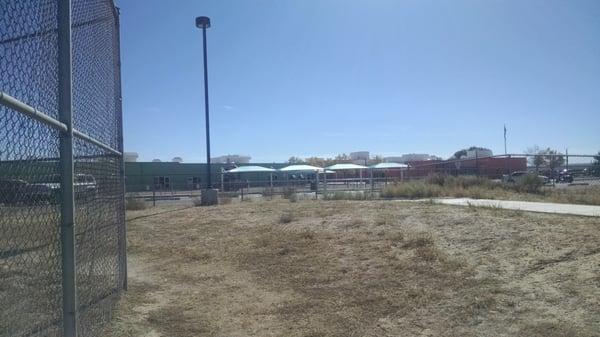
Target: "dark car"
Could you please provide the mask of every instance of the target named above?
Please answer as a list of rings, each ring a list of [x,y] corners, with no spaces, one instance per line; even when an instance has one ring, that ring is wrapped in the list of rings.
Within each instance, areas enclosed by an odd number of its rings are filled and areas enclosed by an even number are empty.
[[[558,174],[557,181],[560,182],[572,183],[574,180],[573,176],[569,171],[565,170],[563,170]]]

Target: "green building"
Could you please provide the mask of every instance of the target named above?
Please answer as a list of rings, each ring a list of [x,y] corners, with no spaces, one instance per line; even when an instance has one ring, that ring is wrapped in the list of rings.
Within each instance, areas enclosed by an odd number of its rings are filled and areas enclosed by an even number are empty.
[[[131,192],[152,191],[153,189],[165,191],[188,190],[200,189],[206,187],[207,164],[200,163],[154,162],[125,162],[125,171],[126,191]],[[234,167],[230,164],[211,164],[211,171],[213,188],[226,189],[241,183],[247,184],[249,182],[253,187],[262,186],[269,186],[271,179],[271,173],[221,174],[225,170]],[[254,165],[277,169],[287,166],[289,164],[281,163],[253,163],[238,166]],[[281,181],[285,178],[282,173],[276,172],[272,174],[273,182]]]

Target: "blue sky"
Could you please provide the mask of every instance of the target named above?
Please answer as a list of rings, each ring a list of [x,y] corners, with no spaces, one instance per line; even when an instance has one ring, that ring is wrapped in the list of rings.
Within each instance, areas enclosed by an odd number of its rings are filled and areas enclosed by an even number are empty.
[[[205,162],[201,32],[194,25],[195,16],[211,16],[212,26],[208,32],[212,155],[248,154],[257,162],[283,161],[292,156],[327,156],[367,149],[373,154],[429,153],[447,157],[457,150],[472,145],[489,147],[496,153],[503,153],[503,123],[507,124],[509,153],[521,153],[530,146],[569,148],[569,153],[592,153],[600,150],[600,1],[504,0],[441,1],[411,0],[254,0],[240,1],[207,0],[117,0],[121,13],[121,36],[125,134],[125,150],[138,152],[141,160],[183,158],[185,162]]]

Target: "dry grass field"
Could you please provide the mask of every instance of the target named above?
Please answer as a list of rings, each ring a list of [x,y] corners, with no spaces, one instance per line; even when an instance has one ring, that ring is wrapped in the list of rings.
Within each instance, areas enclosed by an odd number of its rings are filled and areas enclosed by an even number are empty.
[[[600,222],[598,218],[549,215],[485,208],[444,206],[421,202],[381,201],[289,201],[276,199],[179,210],[174,206],[129,212],[129,290],[118,306],[112,325],[108,327],[105,336],[305,336],[545,336],[600,336]]]

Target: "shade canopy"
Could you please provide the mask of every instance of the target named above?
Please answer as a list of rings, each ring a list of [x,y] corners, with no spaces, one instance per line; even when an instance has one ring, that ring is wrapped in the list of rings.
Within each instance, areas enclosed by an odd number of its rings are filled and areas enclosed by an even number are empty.
[[[290,165],[279,169],[279,171],[285,172],[302,171],[310,171],[314,172],[316,171],[321,172],[325,170],[322,168],[310,165]]]
[[[273,172],[277,171],[275,169],[259,166],[254,166],[250,165],[252,166],[242,166],[226,171],[226,173],[244,173],[263,172]]]
[[[396,163],[390,162],[386,162],[388,163],[380,163],[370,166],[370,168],[375,169],[405,169],[409,167],[407,164]]]
[[[325,168],[328,170],[338,171],[339,170],[353,170],[360,169],[358,170],[367,169],[367,167],[365,166],[355,164],[351,163],[345,163],[341,164],[336,164]]]

